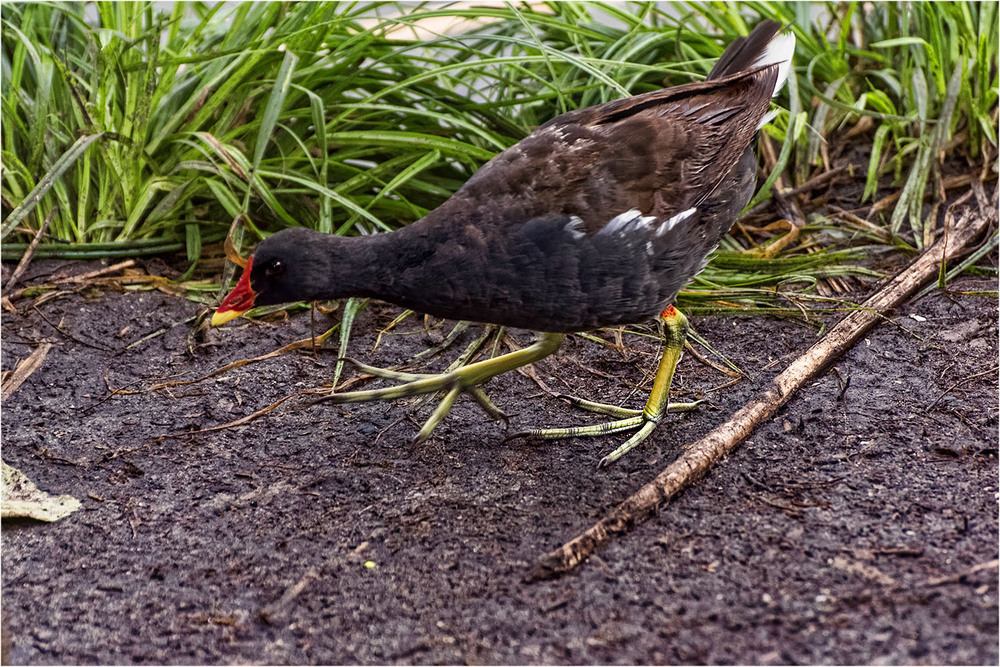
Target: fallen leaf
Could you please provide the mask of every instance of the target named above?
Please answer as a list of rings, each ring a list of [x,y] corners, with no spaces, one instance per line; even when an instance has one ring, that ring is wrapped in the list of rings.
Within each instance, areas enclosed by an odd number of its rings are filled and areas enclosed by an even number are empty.
[[[2,493],[0,493],[0,517],[9,518],[29,518],[49,522],[63,518],[79,509],[81,505],[79,500],[69,495],[55,496],[40,490],[22,472],[0,460],[2,468]]]

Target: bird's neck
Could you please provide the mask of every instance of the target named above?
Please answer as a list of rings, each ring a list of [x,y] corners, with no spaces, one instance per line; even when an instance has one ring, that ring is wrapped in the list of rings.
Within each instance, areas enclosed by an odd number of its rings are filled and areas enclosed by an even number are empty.
[[[350,297],[369,297],[396,303],[409,302],[409,293],[413,287],[402,278],[409,268],[418,267],[429,240],[423,235],[408,232],[412,225],[396,231],[355,237],[342,237],[325,234],[316,234],[313,238],[315,255],[322,256],[329,262],[328,270],[323,273],[327,280],[314,286],[313,299],[332,299]]]

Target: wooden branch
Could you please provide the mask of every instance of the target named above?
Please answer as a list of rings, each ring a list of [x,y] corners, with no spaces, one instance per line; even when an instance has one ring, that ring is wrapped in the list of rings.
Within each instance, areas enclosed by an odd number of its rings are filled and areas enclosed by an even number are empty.
[[[770,385],[730,418],[699,441],[687,447],[683,454],[653,479],[588,530],[545,556],[534,565],[525,579],[531,581],[559,576],[573,569],[617,535],[624,534],[654,514],[657,508],[705,474],[716,460],[730,452],[764,420],[772,416],[796,391],[826,368],[863,336],[890,311],[898,307],[919,287],[938,274],[940,264],[957,256],[998,219],[996,206],[982,206],[985,195],[980,196],[981,188],[976,193],[979,207],[967,207],[956,223],[952,205],[945,216],[945,232],[937,242],[906,269],[865,302],[861,308],[849,314],[830,330],[828,334],[774,378]]]

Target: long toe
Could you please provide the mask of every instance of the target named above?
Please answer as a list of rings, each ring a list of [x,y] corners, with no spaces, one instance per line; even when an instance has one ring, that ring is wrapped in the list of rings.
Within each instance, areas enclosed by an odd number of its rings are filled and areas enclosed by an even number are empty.
[[[342,357],[337,361],[343,361],[351,364],[363,372],[377,377],[395,380],[401,382],[410,382],[434,376],[432,374],[405,372],[371,366],[349,357]]]
[[[575,407],[587,411],[621,418],[637,416],[642,414],[642,410],[626,408],[609,404],[596,402],[570,395],[565,394],[561,394],[556,397],[565,400]]]
[[[610,454],[601,459],[598,466],[599,470],[616,461],[634,448],[649,436],[657,426],[657,421],[647,421],[638,432],[637,432]]]
[[[512,435],[511,438],[520,437],[532,439],[560,439],[572,437],[587,437],[602,436],[638,428],[642,426],[644,418],[640,415],[594,425],[543,429],[529,429]]]

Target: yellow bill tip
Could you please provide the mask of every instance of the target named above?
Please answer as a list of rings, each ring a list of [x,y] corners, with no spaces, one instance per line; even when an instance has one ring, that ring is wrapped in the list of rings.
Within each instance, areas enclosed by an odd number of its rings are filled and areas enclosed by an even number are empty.
[[[233,310],[227,310],[225,311],[217,310],[213,315],[211,319],[211,324],[214,328],[220,326],[242,315],[247,311]]]

